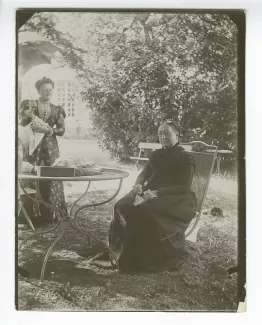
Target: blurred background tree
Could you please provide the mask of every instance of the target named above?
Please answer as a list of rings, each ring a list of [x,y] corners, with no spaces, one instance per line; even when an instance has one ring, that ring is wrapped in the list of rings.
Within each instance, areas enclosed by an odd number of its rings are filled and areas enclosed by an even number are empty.
[[[124,159],[137,153],[138,143],[142,141],[157,142],[157,126],[166,119],[173,119],[179,123],[183,131],[183,141],[200,140],[215,144],[220,148],[236,151],[237,142],[237,28],[233,21],[224,14],[148,13],[121,13],[36,13],[21,29],[35,31],[51,40],[62,49],[57,59],[58,65],[69,65],[76,71],[82,91],[82,96],[92,111],[92,120],[99,144],[114,156]]]

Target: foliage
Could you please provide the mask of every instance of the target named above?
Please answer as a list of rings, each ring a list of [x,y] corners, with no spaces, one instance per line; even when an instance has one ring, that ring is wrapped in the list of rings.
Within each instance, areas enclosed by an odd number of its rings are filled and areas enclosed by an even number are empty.
[[[62,48],[61,52],[65,61],[75,69],[82,84],[82,95],[92,110],[92,119],[100,144],[115,156],[125,158],[136,153],[138,142],[143,141],[157,141],[157,128],[163,120],[172,119],[178,121],[183,129],[183,141],[200,139],[209,143],[217,144],[220,148],[236,150],[237,120],[237,55],[236,50],[237,28],[227,15],[215,14],[204,14],[130,13],[62,13],[60,14],[39,14],[28,22],[26,27],[45,35]],[[65,28],[65,20],[70,28]],[[59,19],[62,27],[59,31]]]

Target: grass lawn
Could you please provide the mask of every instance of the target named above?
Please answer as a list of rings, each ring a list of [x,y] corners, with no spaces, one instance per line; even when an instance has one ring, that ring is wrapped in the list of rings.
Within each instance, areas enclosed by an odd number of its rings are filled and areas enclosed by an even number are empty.
[[[73,230],[68,230],[64,237],[56,245],[47,265],[44,284],[39,288],[39,277],[44,255],[55,235],[46,235],[43,239],[29,241],[19,255],[19,264],[28,270],[30,274],[28,280],[19,276],[18,281],[18,309],[23,310],[69,311],[114,310],[127,310],[131,311],[152,310],[158,310],[237,311],[237,275],[228,276],[226,270],[237,263],[237,184],[229,180],[218,179],[214,177],[211,182],[204,208],[197,243],[201,253],[190,255],[179,271],[171,272],[126,274],[115,271],[103,270],[94,266],[90,266],[86,261],[88,257],[101,250],[101,245],[93,240],[89,249],[85,236]],[[113,204],[129,190],[134,182],[136,174],[129,169],[130,175],[124,182],[122,189],[118,197],[114,201],[102,206],[82,211],[79,221],[80,225],[89,231],[90,235],[106,241]],[[66,140],[62,139],[60,143],[61,153],[66,155],[70,148],[70,153],[87,158],[94,159],[95,163],[117,166],[117,163],[110,160],[107,154],[102,152],[93,141]],[[83,202],[98,201],[112,194],[117,184],[116,180],[106,182],[99,182],[92,184],[89,193],[84,197]],[[69,206],[84,191],[84,183],[65,183],[65,192]],[[68,281],[70,285],[71,300],[64,299],[61,289]],[[215,205],[224,211],[224,217],[212,217],[210,211]]]

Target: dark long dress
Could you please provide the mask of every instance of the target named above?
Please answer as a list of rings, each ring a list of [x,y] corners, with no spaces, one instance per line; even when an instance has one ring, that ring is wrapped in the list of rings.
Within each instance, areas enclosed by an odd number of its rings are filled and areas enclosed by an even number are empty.
[[[195,162],[193,157],[189,154],[177,143],[174,147],[167,149],[159,149],[154,152],[143,170],[138,177],[136,183],[143,185],[143,189],[158,190],[158,198],[146,202],[137,206],[133,205],[134,199],[134,195],[132,191],[117,202],[115,206],[112,220],[110,225],[109,240],[109,245],[118,261],[120,269],[135,269],[152,270],[161,268],[167,266],[176,267],[179,263],[183,255],[185,244],[185,231],[196,212],[196,198],[194,193],[190,190],[193,178],[195,167]]]
[[[64,121],[65,115],[64,109],[60,106],[57,106],[50,103],[50,115],[43,121],[53,128],[53,135],[49,136],[45,135],[36,149],[30,157],[26,152],[27,161],[34,165],[51,166],[60,155],[56,136],[62,136],[65,131],[65,125]],[[46,202],[54,205],[59,208],[67,215],[67,210],[64,195],[64,188],[62,182],[54,181],[44,181],[39,183],[41,195]],[[20,112],[20,118],[19,123],[23,126],[28,125],[31,121],[31,119],[25,115],[25,111],[29,109],[29,100],[25,100],[21,103]],[[43,205],[40,204],[40,209],[41,219],[50,220],[54,219],[51,211]],[[40,118],[38,104],[34,114]]]

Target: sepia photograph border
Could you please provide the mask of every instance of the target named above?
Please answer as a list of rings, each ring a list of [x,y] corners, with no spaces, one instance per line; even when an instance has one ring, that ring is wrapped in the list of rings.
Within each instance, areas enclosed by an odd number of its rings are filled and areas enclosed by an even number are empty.
[[[245,11],[233,9],[231,10],[223,9],[179,9],[147,8],[143,9],[139,8],[135,9],[113,8],[61,8],[18,8],[16,14],[16,100],[16,104],[18,99],[18,39],[17,37],[19,28],[32,16],[29,15],[40,12],[95,12],[99,13],[122,12],[136,12],[169,13],[210,13],[227,14],[237,26],[238,30],[237,49],[238,65],[237,63],[238,79],[238,103],[237,107],[238,119],[237,163],[238,177],[238,300],[240,301],[246,281],[246,175],[245,154],[246,154],[245,141],[245,75],[246,29]],[[16,245],[15,258],[16,262],[15,269],[16,274],[17,274],[18,258],[17,243],[18,245],[18,233],[16,228]],[[18,115],[16,110],[16,144],[15,148],[16,152],[16,167],[17,163]],[[15,276],[15,291],[16,307],[18,303],[18,294],[17,296],[18,284],[17,275]],[[15,173],[17,187],[17,169]],[[17,212],[17,203],[16,205],[16,214]]]

